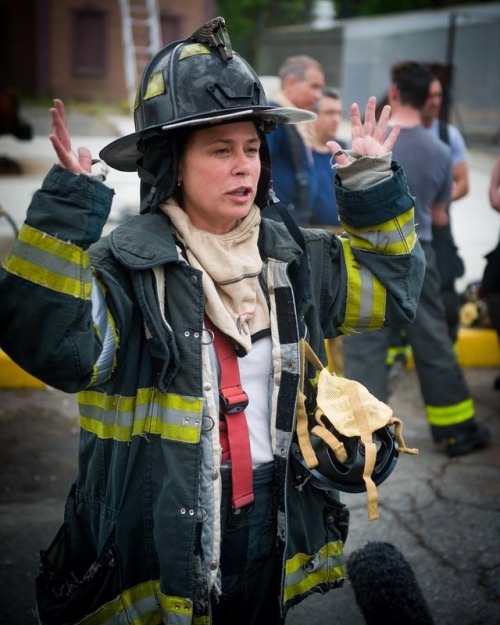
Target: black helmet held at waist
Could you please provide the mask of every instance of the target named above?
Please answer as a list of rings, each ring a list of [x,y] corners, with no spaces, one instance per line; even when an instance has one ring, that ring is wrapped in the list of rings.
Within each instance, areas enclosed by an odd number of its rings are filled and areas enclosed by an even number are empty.
[[[292,456],[295,460],[295,465],[296,478],[300,484],[301,479],[312,479],[312,483],[317,487],[329,490],[334,489],[350,493],[361,493],[366,491],[366,484],[363,476],[365,471],[365,455],[364,444],[359,437],[347,437],[337,432],[333,426],[329,425],[337,437],[344,445],[347,455],[346,462],[340,462],[333,451],[318,437],[311,434],[311,443],[317,457],[319,465],[312,469],[307,467],[297,444],[292,444]],[[376,458],[371,477],[376,486],[386,480],[395,468],[398,457],[398,447],[392,432],[387,425],[373,432],[372,438],[377,448]]]

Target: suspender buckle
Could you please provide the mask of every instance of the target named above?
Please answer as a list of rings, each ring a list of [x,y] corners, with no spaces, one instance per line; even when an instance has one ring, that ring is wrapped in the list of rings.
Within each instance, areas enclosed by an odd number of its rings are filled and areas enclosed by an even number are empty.
[[[239,413],[244,411],[248,405],[249,402],[247,394],[240,388],[237,393],[230,395],[227,394],[227,390],[225,388],[226,394],[220,393],[220,398],[222,413],[230,415]]]

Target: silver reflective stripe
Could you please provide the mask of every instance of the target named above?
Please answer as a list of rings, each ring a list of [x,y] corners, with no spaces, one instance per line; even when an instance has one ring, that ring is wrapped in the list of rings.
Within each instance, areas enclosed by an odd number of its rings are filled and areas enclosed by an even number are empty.
[[[356,325],[359,328],[370,327],[373,317],[374,288],[373,279],[373,275],[369,269],[363,265],[359,265],[359,271],[361,282],[361,294],[359,302],[358,318]]]
[[[90,259],[88,253],[77,246],[58,239],[25,224],[21,228],[14,250],[6,259],[3,266],[9,272],[33,283],[60,293],[69,295],[83,299],[90,299],[91,283]]]
[[[16,248],[16,255],[22,258],[23,261],[42,268],[46,271],[62,277],[77,281],[81,279],[81,271],[82,267],[79,263],[75,262],[75,258],[69,258],[54,254],[48,247],[47,249],[35,246],[33,236],[25,240],[19,239]],[[55,240],[48,237],[47,240]],[[69,244],[63,244],[69,247]],[[74,248],[79,251],[79,248]]]
[[[286,602],[299,595],[306,595],[313,587],[325,584],[339,582],[345,578],[345,568],[343,554],[343,544],[340,540],[325,544],[318,552],[311,555],[303,553],[299,553],[285,563],[285,583],[284,596]]]
[[[167,320],[165,316],[165,270],[163,266],[161,267],[154,267],[153,270],[156,286],[158,299],[159,303],[159,307],[162,319],[165,325],[170,329],[171,327]]]
[[[416,236],[414,228],[414,210],[410,209],[404,213],[378,226],[355,229],[346,226],[346,231],[350,233],[352,247],[367,250],[374,250],[380,253],[394,255],[407,255],[413,248],[416,241]]]
[[[370,243],[375,248],[380,250],[388,247],[393,244],[399,243],[404,240],[413,232],[414,228],[413,220],[408,220],[406,223],[402,224],[401,229],[383,230],[369,230],[365,231],[361,230],[356,230],[356,237],[364,240]]]
[[[107,379],[111,374],[115,360],[115,356],[117,347],[114,333],[111,325],[108,319],[108,313],[103,292],[100,285],[95,278],[93,278],[91,295],[92,307],[92,316],[102,342],[102,351],[95,365],[96,371],[96,375],[93,381],[93,384],[99,383]]]
[[[155,625],[163,622],[172,625],[191,625],[193,617],[193,606],[190,600],[177,597],[167,596],[161,593],[158,580],[151,580],[126,590],[114,599],[104,605],[96,611],[79,621],[74,625]]]
[[[385,317],[386,295],[386,289],[372,272],[356,260],[352,252],[349,239],[341,239],[348,279],[346,309],[344,322],[340,328],[343,333],[348,334],[357,331],[376,329],[382,327]]]
[[[183,396],[170,393],[164,394],[154,388],[138,389],[135,397],[109,396],[97,391],[82,391],[77,394],[80,411],[80,422],[82,429],[95,434],[100,438],[113,438],[120,441],[130,441],[133,435],[157,434],[164,438],[192,443],[199,443],[202,420],[203,399]]]

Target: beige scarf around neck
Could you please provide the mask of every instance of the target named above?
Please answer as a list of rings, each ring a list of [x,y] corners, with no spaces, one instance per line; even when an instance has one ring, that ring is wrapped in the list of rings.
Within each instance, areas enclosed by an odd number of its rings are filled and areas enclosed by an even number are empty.
[[[176,234],[184,245],[188,262],[195,268],[202,270],[205,299],[206,313],[215,326],[231,337],[249,353],[251,346],[251,336],[259,331],[270,327],[269,311],[265,297],[259,283],[262,262],[257,243],[261,218],[259,208],[254,204],[248,214],[235,229],[226,234],[218,235],[197,229],[176,201],[171,198],[160,206],[161,210],[169,216]]]

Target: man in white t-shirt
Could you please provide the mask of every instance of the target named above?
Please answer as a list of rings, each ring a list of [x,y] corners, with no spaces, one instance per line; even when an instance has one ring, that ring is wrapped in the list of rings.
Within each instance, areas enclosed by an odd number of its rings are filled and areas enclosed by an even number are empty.
[[[469,186],[468,156],[465,141],[459,130],[451,124],[444,121],[439,118],[443,100],[443,90],[441,82],[438,78],[434,78],[430,84],[428,96],[421,110],[421,124],[448,145],[451,151],[452,159],[452,175],[453,181],[451,201],[456,201],[468,194]],[[454,240],[450,221],[444,228],[433,225],[433,235],[432,242],[436,255],[436,259],[442,282],[441,292],[446,311],[447,323],[450,336],[454,343],[457,339],[459,316],[461,299],[455,288],[455,280],[464,274],[465,268]]]

